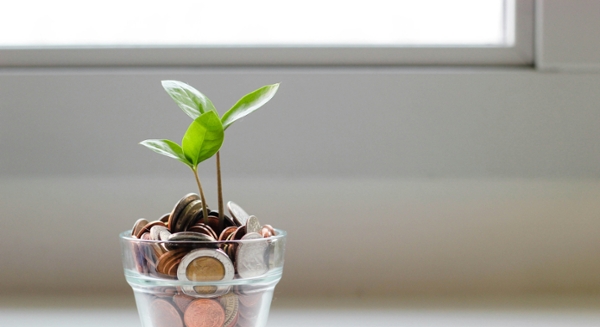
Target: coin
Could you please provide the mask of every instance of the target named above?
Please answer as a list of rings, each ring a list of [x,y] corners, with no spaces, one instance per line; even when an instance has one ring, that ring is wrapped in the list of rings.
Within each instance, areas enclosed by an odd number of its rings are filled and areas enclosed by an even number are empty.
[[[198,213],[202,212],[202,200],[194,200],[186,206],[186,207],[179,216],[175,222],[175,226],[170,230],[173,232],[184,231],[194,224],[199,220],[202,215]]]
[[[150,305],[150,311],[152,323],[153,327],[183,327],[183,323],[179,313],[175,307],[167,301],[159,298],[152,301]]]
[[[162,214],[164,215],[160,217],[162,218],[159,218],[159,221],[162,221],[163,223],[167,224],[170,216],[170,213],[164,213],[166,214]]]
[[[148,220],[147,220],[143,218],[139,218],[134,224],[132,228],[132,236],[136,236],[134,237],[139,238],[137,235],[138,235],[144,226],[148,224]]]
[[[157,272],[162,273],[160,274],[168,275],[174,265],[178,265],[182,258],[187,252],[187,250],[182,248],[183,249],[178,249],[166,252],[158,258],[157,262],[156,267]],[[177,275],[175,274],[169,276],[175,277]]]
[[[170,249],[183,248],[196,248],[203,247],[214,248],[218,246],[215,242],[216,240],[212,237],[208,235],[202,233],[190,231],[174,233],[170,235],[167,243],[165,243],[166,247]]]
[[[260,233],[262,227],[259,222],[257,217],[253,215],[252,215],[250,216],[249,216],[246,222],[246,233]]]
[[[177,276],[180,281],[211,282],[212,281],[227,281],[233,279],[235,271],[232,262],[226,254],[221,249],[211,249],[204,248],[191,251],[182,259],[177,271]],[[182,291],[186,294],[196,297],[216,297],[228,293],[231,286],[218,286],[210,285],[186,285],[182,286]]]
[[[177,220],[182,212],[186,207],[190,203],[195,200],[200,200],[200,198],[197,194],[189,193],[179,200],[174,207],[170,214],[167,226],[171,232],[175,232],[173,229]]]
[[[275,230],[271,225],[267,224],[266,224],[262,226],[264,227],[262,228],[265,228],[270,232],[272,236],[276,235],[276,231]]]
[[[236,266],[238,275],[243,278],[251,278],[265,274],[268,270],[268,263],[266,259],[267,251],[269,245],[266,240],[262,241],[263,239],[261,235],[257,233],[248,233],[242,237],[242,240],[248,240],[261,239],[261,241],[255,241],[239,244],[236,255]]]
[[[263,238],[268,238],[272,236],[274,236],[273,235],[269,229],[267,227],[263,226],[260,231],[261,236],[263,236]]]
[[[225,312],[222,306],[217,301],[209,299],[197,299],[190,303],[184,313],[184,322],[187,327],[222,327],[225,320]]]
[[[237,204],[231,201],[230,200],[227,204],[227,206],[229,211],[232,216],[233,220],[237,226],[244,226],[249,216],[249,214]]]
[[[168,232],[166,225],[165,226],[163,222],[162,225],[156,225],[151,227],[150,230],[150,239],[153,240],[160,240],[160,233],[165,231]]]
[[[175,294],[172,299],[175,304],[180,310],[181,312],[185,312],[185,310],[188,306],[195,298],[191,296],[185,294],[179,293],[180,294]]]
[[[238,298],[241,305],[245,307],[253,307],[257,305],[262,299],[262,292],[255,292],[251,293],[245,294],[240,294]]]
[[[234,268],[233,264],[227,255],[221,249],[197,249],[190,252],[183,257],[178,269],[177,274],[178,279],[184,281],[225,281],[233,279],[234,273]]]
[[[214,230],[209,226],[201,222],[199,222],[189,228],[188,231],[196,232],[204,234],[210,236],[214,239],[217,239],[217,236]]]
[[[230,234],[235,233],[235,232],[237,229],[237,227],[235,226],[227,226],[221,233],[218,239],[219,241],[226,240]]]
[[[220,304],[223,306],[225,313],[225,321],[222,327],[232,327],[236,325],[238,319],[239,313],[239,307],[238,296],[232,293],[228,293],[228,294],[221,296],[219,299]]]
[[[150,229],[155,226],[166,226],[163,222],[159,221],[152,221],[142,227],[142,229],[138,232],[138,236],[142,236],[140,235],[147,232],[150,232]]]

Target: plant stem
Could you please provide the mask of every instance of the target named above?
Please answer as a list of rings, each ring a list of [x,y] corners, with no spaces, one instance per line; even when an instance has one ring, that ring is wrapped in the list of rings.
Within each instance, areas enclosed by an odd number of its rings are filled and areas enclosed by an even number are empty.
[[[217,151],[216,155],[217,177],[218,199],[218,219],[219,217],[218,224],[219,228],[222,229],[223,225],[224,217],[223,219],[224,211],[223,204],[222,183],[221,174],[220,155],[220,151]]]
[[[205,197],[203,191],[197,171],[197,167],[193,167],[195,168],[192,168],[197,184],[199,190],[202,203],[202,207],[204,222],[207,226],[208,224],[208,214]]]

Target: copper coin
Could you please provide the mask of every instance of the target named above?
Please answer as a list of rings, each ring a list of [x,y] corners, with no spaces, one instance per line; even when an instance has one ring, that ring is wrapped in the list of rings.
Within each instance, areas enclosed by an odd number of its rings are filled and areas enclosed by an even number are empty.
[[[189,193],[179,200],[174,207],[170,214],[167,226],[171,232],[174,232],[173,228],[174,228],[176,222],[179,217],[188,204],[195,200],[200,200],[200,198],[197,194]]]
[[[219,235],[221,232],[223,228],[219,223],[219,217],[217,216],[213,216],[209,214],[208,219],[208,226],[214,231],[215,235]],[[219,214],[215,212],[217,215]]]
[[[132,251],[134,255],[134,260],[136,268],[137,271],[141,274],[147,274],[148,272],[147,264],[145,256],[145,251],[142,245],[142,244],[131,243]]]
[[[137,235],[148,222],[146,219],[142,218],[139,218],[134,224],[132,228],[132,236],[139,238]]]
[[[185,311],[188,306],[195,298],[191,296],[184,294],[180,293],[173,296],[173,301],[178,308],[179,308],[181,312],[185,312]]]
[[[155,299],[150,305],[150,311],[152,323],[153,327],[183,327],[183,323],[180,315],[176,308],[172,304],[167,301],[163,299]]]
[[[184,322],[187,327],[222,327],[225,321],[225,312],[222,306],[217,301],[209,299],[197,299],[190,303],[184,314]]]
[[[178,259],[181,260],[182,257],[187,253],[187,249],[179,249],[175,250],[169,251],[160,256],[156,265],[156,271],[162,274],[168,275],[170,270]],[[176,276],[175,274],[170,276]]]
[[[228,226],[221,232],[218,239],[219,241],[226,240],[230,234],[234,233],[237,229],[237,227],[235,226]]]
[[[269,229],[263,226],[261,229],[260,233],[263,238],[268,238],[272,236],[274,236],[273,235]]]
[[[264,228],[268,229],[272,236],[276,235],[276,231],[275,230],[271,225],[267,224],[263,225],[263,227]]]
[[[213,239],[217,239],[217,236],[215,232],[210,226],[205,224],[201,222],[197,223],[188,229],[188,231],[198,232],[212,237]]]
[[[170,213],[166,213],[158,219],[160,220],[158,221],[162,221],[163,223],[167,224],[170,216]]]
[[[147,224],[140,230],[139,234],[141,237],[141,234],[148,232],[150,232],[151,228],[155,226],[162,226],[166,227],[166,226],[163,222],[159,221],[152,221]]]
[[[246,233],[246,226],[242,226],[238,227],[232,239],[235,240],[241,240],[242,238]]]

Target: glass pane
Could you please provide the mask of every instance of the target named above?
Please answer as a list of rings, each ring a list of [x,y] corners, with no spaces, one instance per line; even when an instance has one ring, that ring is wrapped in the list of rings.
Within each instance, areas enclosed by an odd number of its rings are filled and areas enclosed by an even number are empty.
[[[70,0],[21,0],[4,3],[0,16],[0,46],[103,46],[182,45],[301,46],[337,46],[486,45],[500,46],[508,45],[511,36],[507,34],[508,9],[512,0],[371,0],[367,1],[349,0],[304,0],[295,2],[278,0],[227,0],[211,1],[189,0],[150,1],[144,0],[114,0],[92,1]]]

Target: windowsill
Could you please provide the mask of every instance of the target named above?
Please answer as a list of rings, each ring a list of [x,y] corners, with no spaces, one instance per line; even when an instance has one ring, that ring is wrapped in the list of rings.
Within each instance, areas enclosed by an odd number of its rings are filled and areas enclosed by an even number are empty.
[[[481,298],[473,297],[381,298],[275,298],[270,315],[268,326],[288,327],[311,326],[419,326],[426,327],[449,326],[518,326],[572,327],[595,326],[600,325],[600,296],[580,296],[532,296]],[[104,326],[123,327],[139,326],[139,321],[132,297],[28,297],[8,298],[4,295],[0,300],[0,325],[28,327],[33,326],[61,327],[80,326]]]

